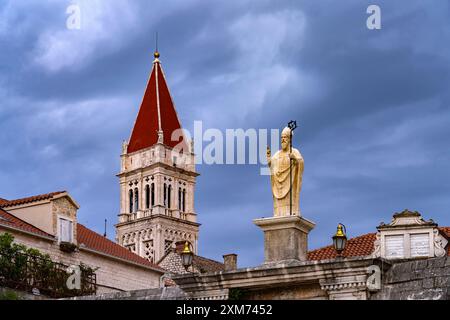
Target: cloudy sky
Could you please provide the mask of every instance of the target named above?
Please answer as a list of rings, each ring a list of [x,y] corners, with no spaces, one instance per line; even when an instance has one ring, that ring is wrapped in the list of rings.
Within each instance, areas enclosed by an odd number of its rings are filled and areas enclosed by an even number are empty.
[[[118,170],[122,140],[129,137],[151,67],[155,30],[159,32],[159,45],[163,67],[183,125],[191,131],[195,120],[202,120],[204,128],[282,128],[292,118],[299,122],[294,144],[306,159],[300,207],[303,215],[317,224],[310,236],[310,249],[328,245],[338,222],[345,223],[350,237],[373,231],[381,221],[388,222],[393,214],[406,208],[418,211],[442,225],[450,226],[450,105],[450,8],[447,0],[419,1],[315,1],[209,1],[35,0],[2,0],[0,6],[0,197],[11,199],[66,189],[80,204],[79,221],[102,234],[104,218],[109,221],[108,236],[113,239],[119,206]],[[201,225],[200,254],[220,260],[223,253],[239,254],[239,266],[257,265],[263,261],[263,234],[251,221],[273,213],[269,177],[259,175],[260,165],[199,165],[195,204]],[[367,8],[372,3],[381,7],[382,30],[369,30],[366,26]],[[77,3],[81,10],[81,30],[68,30],[66,8]]]

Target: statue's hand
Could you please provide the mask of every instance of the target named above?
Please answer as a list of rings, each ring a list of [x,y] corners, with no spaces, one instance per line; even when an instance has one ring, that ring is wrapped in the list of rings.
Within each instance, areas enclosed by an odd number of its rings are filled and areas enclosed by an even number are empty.
[[[270,146],[267,146],[267,150],[266,153],[268,165],[270,166],[271,162],[271,151],[269,147]]]

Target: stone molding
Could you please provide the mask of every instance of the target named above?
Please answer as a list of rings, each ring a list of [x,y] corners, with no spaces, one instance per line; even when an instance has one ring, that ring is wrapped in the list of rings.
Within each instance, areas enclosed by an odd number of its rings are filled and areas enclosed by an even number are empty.
[[[341,277],[330,279],[326,279],[320,280],[321,289],[327,292],[330,300],[367,300],[367,275],[358,275],[356,276]]]
[[[336,299],[340,298],[353,299],[358,298],[367,299],[367,287],[366,283],[368,275],[367,271],[369,266],[374,265],[374,260],[370,258],[350,258],[337,261],[335,260],[292,262],[288,264],[281,262],[277,264],[269,265],[264,265],[254,268],[243,268],[232,271],[226,271],[196,275],[176,275],[173,279],[181,289],[191,296],[200,295],[204,295],[217,290],[236,288],[244,290],[259,290],[263,288],[282,288],[287,285],[301,288],[315,283],[320,289],[325,291],[324,296],[328,295],[329,299]]]
[[[315,227],[315,223],[309,220],[299,216],[288,216],[284,217],[273,217],[267,218],[255,219],[252,221],[264,231],[277,230],[290,228],[294,228],[306,233],[308,233]]]

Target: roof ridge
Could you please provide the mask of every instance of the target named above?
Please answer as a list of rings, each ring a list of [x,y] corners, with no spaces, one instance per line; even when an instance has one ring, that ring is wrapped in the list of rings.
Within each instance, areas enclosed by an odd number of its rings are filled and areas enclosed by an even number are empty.
[[[349,238],[347,242],[351,242],[350,241],[354,242],[356,240],[372,235],[376,235],[375,231],[370,233],[367,233],[362,235],[356,236],[352,238]],[[333,246],[331,243],[330,245],[317,248],[318,249],[309,250],[308,253],[329,248],[333,248]]]
[[[194,255],[194,257],[196,257],[206,260],[216,263],[223,265],[224,265],[224,263],[213,259],[207,258],[203,256],[198,255]]]
[[[4,202],[0,202],[0,206],[5,207],[21,204],[22,204],[39,201],[50,199],[57,195],[65,193],[67,193],[67,191],[63,190],[65,191],[58,191],[42,194],[15,199],[10,200],[2,199],[6,201]]]

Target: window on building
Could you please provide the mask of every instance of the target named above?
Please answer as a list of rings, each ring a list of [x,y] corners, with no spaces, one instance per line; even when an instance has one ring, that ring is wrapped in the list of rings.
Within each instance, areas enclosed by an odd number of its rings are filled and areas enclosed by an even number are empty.
[[[149,209],[150,205],[150,186],[148,185],[146,185],[145,192],[146,205],[146,209]]]
[[[153,207],[155,204],[155,185],[153,182],[151,185],[151,206]]]
[[[167,185],[168,184],[164,183],[163,191],[164,201],[163,200],[164,207],[167,207]]]
[[[139,209],[139,192],[138,188],[135,188],[134,193],[134,212],[137,212]]]
[[[180,187],[178,190],[178,210],[180,210],[181,212],[182,206],[182,190]]]
[[[173,241],[169,240],[165,240],[165,254],[166,254],[170,252],[172,247]]]
[[[134,253],[136,253],[136,244],[129,244],[131,245],[126,245],[125,248],[126,248],[130,251]]]
[[[177,167],[177,157],[174,156],[173,159],[173,166],[176,167]]]
[[[59,238],[60,242],[73,242],[73,223],[72,221],[67,219],[59,218]]]
[[[130,188],[129,193],[129,213],[132,213],[133,211],[133,192]]]
[[[170,184],[168,187],[168,208],[171,208],[171,203],[172,191],[172,187]]]
[[[186,197],[186,189],[183,189],[182,200],[182,211],[185,212],[186,210],[185,211]]]

